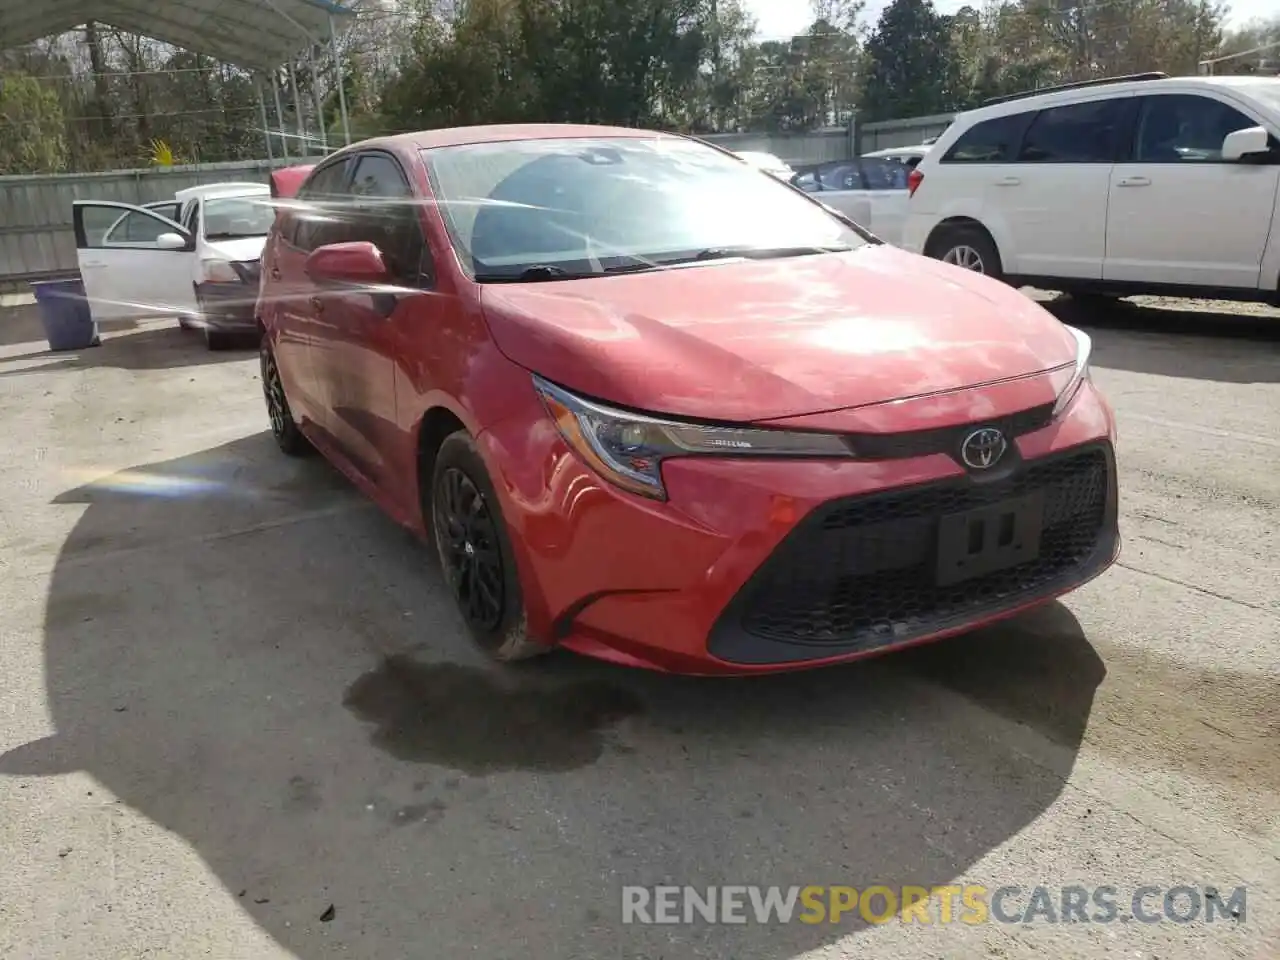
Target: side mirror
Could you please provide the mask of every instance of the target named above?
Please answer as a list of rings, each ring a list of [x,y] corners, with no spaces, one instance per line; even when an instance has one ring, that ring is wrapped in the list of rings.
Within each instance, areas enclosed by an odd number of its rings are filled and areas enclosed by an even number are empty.
[[[1235,162],[1250,155],[1267,153],[1269,148],[1269,139],[1267,130],[1261,126],[1255,126],[1232,132],[1225,137],[1221,149],[1222,160],[1228,162]]]
[[[306,259],[304,267],[306,274],[314,281],[366,285],[379,285],[391,283],[391,274],[377,245],[367,242],[345,242],[322,246],[313,251]]]
[[[166,232],[158,236],[155,241],[155,245],[157,249],[166,250],[183,250],[188,248],[188,240],[179,234],[172,232]]]

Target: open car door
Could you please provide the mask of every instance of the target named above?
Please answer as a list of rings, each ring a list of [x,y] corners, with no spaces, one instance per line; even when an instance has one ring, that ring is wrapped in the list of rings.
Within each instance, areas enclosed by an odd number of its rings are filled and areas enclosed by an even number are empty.
[[[144,316],[194,316],[198,312],[192,280],[195,254],[194,238],[181,225],[151,209],[113,201],[74,201],[73,219],[77,250],[77,259],[86,295],[95,321],[129,319]]]

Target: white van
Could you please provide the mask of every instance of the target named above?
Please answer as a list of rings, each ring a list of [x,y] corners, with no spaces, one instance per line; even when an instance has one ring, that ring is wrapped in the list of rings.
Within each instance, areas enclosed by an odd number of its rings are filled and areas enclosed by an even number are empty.
[[[1069,85],[1005,98],[959,116],[910,174],[908,212],[901,242],[904,248],[1018,284],[1104,297],[1146,294],[1245,300],[1280,301],[1280,77],[1168,77],[1159,73]]]

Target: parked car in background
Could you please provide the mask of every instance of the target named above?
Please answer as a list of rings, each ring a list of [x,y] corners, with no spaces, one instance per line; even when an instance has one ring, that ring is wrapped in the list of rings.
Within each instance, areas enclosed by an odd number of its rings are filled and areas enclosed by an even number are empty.
[[[321,160],[273,227],[263,255],[261,378],[272,433],[287,455],[317,449],[396,520],[433,540],[461,617],[480,647],[504,661],[559,647],[635,666],[698,674],[743,674],[821,666],[963,631],[1045,602],[1104,571],[1118,552],[1112,413],[1089,378],[1090,340],[1012,289],[981,276],[901,252],[721,151],[686,137],[621,128],[539,124],[434,130],[353,144]]]
[[[786,162],[772,154],[753,151],[738,151],[737,156],[760,169],[782,180],[788,180],[795,174],[795,170]]]
[[[961,115],[911,174],[909,213],[903,240],[905,248],[1014,283],[1103,298],[1142,294],[1280,301],[1280,78],[1204,76],[1177,78],[1146,74],[1013,96]]]
[[[173,200],[138,206],[111,201],[75,201],[73,211],[78,263],[94,317],[99,321],[141,316],[178,316],[181,326],[199,328],[211,350],[226,347],[235,335],[255,332],[254,306],[257,300],[261,251],[274,215],[268,184],[236,183],[203,185],[178,192]]]
[[[862,154],[863,159],[882,159],[893,160],[903,164],[909,168],[913,168],[930,150],[930,145],[920,144],[922,145],[887,148]]]
[[[900,241],[908,203],[907,183],[909,168],[892,158],[859,158],[850,160],[832,161],[809,168],[792,178],[791,183],[820,201],[866,227],[880,239],[896,244]]]

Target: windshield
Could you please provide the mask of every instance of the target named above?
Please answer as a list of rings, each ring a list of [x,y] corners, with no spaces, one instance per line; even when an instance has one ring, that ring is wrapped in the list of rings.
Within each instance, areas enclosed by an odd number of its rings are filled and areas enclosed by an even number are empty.
[[[659,268],[683,262],[731,256],[791,256],[854,248],[869,242],[842,220],[769,175],[715,149],[693,141],[672,138],[532,139],[423,150],[430,181],[453,243],[465,267],[477,280],[552,279],[615,271]]]
[[[212,198],[205,201],[203,213],[205,238],[211,240],[224,240],[267,236],[275,218],[275,211],[266,194],[260,195]]]

